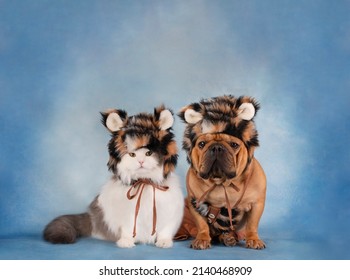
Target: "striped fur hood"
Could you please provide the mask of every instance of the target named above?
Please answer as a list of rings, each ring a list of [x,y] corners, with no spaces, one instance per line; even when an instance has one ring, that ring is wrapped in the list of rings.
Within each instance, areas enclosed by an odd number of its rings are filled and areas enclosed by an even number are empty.
[[[249,152],[250,158],[252,158],[255,147],[259,146],[258,135],[253,119],[260,107],[259,103],[254,98],[245,96],[241,96],[237,98],[231,95],[225,95],[206,99],[202,99],[199,103],[193,103],[182,108],[179,114],[180,118],[186,123],[186,127],[183,140],[183,148],[187,153],[187,159],[191,164],[190,155],[192,148],[196,143],[197,138],[202,134],[211,133],[224,133],[238,138],[242,140]]]
[[[110,157],[108,163],[109,170],[116,174],[118,169],[118,164],[123,156],[140,148],[146,148],[157,154],[163,164],[163,175],[165,179],[168,174],[174,170],[177,163],[178,154],[177,153],[177,147],[172,130],[172,126],[174,122],[173,113],[162,105],[154,109],[154,114],[142,113],[132,116],[128,116],[125,110],[111,109],[101,113],[103,125],[111,132],[111,138],[108,145],[109,153]]]

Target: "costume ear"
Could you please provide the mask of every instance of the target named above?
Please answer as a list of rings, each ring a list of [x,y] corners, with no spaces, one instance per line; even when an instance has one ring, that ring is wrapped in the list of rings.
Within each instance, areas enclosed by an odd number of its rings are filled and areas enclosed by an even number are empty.
[[[194,111],[196,110],[191,109],[187,109],[184,113],[184,118],[187,123],[195,124],[196,123],[203,119],[203,115],[201,113]]]
[[[203,119],[203,117],[202,113],[199,112],[201,108],[200,109],[200,104],[196,103],[194,103],[190,105],[182,108],[180,111],[179,115],[181,119],[187,123],[191,124],[195,124]]]
[[[243,103],[239,106],[238,111],[238,117],[244,120],[248,120],[246,121],[252,120],[255,115],[256,111],[254,105],[251,103]]]
[[[172,127],[174,123],[174,119],[173,115],[171,111],[167,109],[161,111],[159,118],[159,126],[161,130],[166,130]]]
[[[124,127],[127,120],[127,113],[125,112],[126,111],[113,109],[114,110],[110,110],[101,113],[102,117],[102,122],[107,129],[111,132],[115,132],[119,131],[122,127]]]

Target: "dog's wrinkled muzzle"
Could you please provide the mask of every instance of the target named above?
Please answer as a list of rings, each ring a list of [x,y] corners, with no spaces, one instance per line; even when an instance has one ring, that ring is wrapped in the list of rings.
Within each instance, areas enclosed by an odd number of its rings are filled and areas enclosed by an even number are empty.
[[[219,143],[213,143],[207,150],[203,158],[203,162],[201,170],[198,174],[204,179],[231,179],[235,177],[236,173],[234,170],[232,160],[231,162],[229,152],[225,146]]]

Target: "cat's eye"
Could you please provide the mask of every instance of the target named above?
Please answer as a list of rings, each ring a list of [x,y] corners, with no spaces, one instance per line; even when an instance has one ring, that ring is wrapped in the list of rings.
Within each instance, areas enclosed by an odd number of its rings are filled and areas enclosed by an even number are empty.
[[[203,149],[206,143],[207,142],[202,141],[198,143],[198,147],[201,149]]]
[[[150,156],[154,153],[151,151],[147,151],[145,155],[148,156]]]
[[[134,153],[129,153],[130,158],[131,157],[135,157],[137,155]]]

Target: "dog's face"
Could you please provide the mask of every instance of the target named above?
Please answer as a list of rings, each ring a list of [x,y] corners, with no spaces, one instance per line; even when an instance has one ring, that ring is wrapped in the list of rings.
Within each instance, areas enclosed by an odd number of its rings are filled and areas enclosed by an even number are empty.
[[[221,133],[210,133],[199,136],[197,139],[194,146],[191,151],[191,158],[192,166],[200,177],[205,180],[210,180],[218,183],[222,183],[228,179],[232,179],[242,174],[248,162],[248,152],[243,142],[239,138],[229,135]]]
[[[181,109],[179,116],[187,123],[186,129],[184,134],[183,147],[187,153],[187,158],[192,167],[202,179],[217,180],[221,179],[221,182],[227,179],[232,179],[240,175],[244,170],[253,157],[254,150],[258,145],[258,136],[253,119],[256,113],[259,108],[259,104],[252,98],[243,96],[238,98],[230,95],[205,99],[198,103],[193,103]]]

